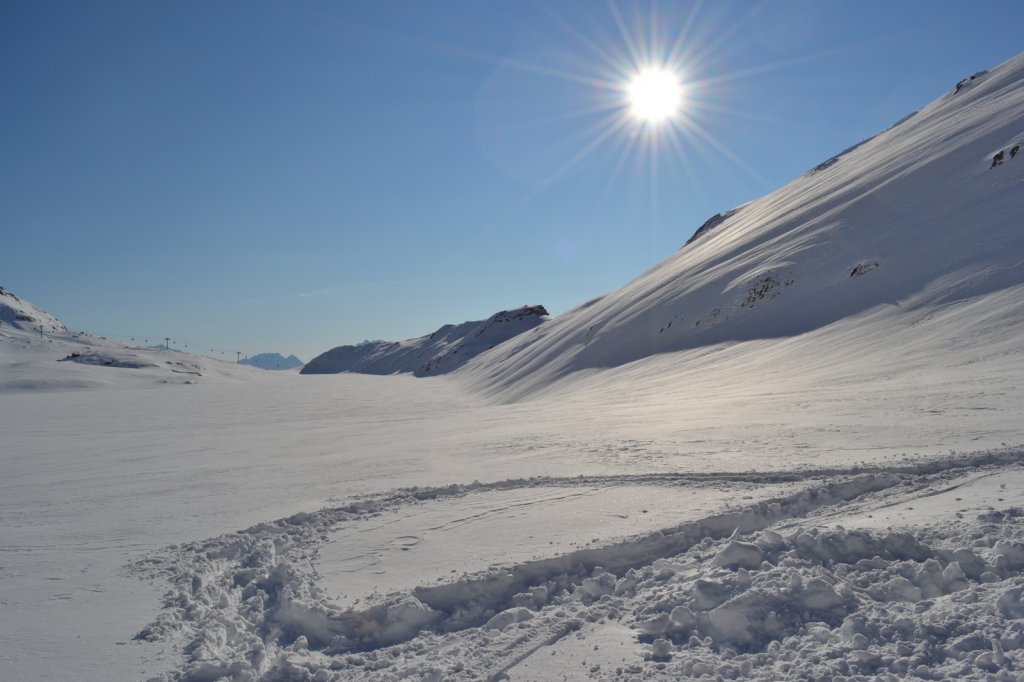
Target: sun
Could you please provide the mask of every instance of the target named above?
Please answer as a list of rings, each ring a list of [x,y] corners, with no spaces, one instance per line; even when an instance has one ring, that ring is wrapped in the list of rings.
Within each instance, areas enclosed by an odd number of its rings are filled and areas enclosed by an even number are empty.
[[[683,103],[684,89],[680,77],[673,71],[663,67],[648,67],[637,72],[630,80],[626,88],[632,116],[639,121],[653,125],[662,123],[676,116],[680,111]]]

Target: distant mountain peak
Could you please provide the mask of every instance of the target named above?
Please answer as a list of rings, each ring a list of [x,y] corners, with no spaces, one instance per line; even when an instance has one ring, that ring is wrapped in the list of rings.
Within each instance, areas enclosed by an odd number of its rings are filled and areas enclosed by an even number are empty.
[[[348,372],[384,375],[400,373],[411,373],[417,376],[428,376],[446,373],[455,370],[479,355],[549,320],[548,311],[541,305],[526,305],[519,308],[499,311],[485,320],[443,325],[431,334],[401,342],[365,341],[355,345],[339,346],[318,356],[305,365],[302,374],[326,374]]]
[[[248,365],[267,370],[284,370],[302,367],[304,363],[294,355],[290,355],[285,357],[279,353],[273,352],[271,353],[261,353],[241,360],[240,364]]]

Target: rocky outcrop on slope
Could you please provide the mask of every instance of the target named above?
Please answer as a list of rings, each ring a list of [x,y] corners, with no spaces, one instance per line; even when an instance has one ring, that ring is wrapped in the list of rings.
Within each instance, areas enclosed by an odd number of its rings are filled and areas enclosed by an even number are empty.
[[[701,225],[686,242],[685,245],[689,245],[699,238],[705,235],[713,229],[720,225],[737,212],[741,206],[733,209],[715,214]]]

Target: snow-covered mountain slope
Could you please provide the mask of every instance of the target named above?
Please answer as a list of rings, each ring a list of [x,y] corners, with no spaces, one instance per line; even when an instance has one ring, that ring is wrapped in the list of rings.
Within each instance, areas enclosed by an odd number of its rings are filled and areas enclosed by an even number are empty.
[[[361,344],[337,347],[318,356],[305,365],[301,374],[327,374],[350,372],[384,375],[399,373],[412,373],[418,377],[444,374],[460,367],[481,353],[491,349],[529,330],[537,328],[549,319],[547,311],[541,304],[499,312],[482,321],[468,321],[458,325],[448,324],[428,335],[400,342],[370,341]]]
[[[303,366],[302,361],[294,355],[290,355],[286,358],[279,353],[263,353],[241,360],[239,363],[256,367],[267,370],[281,370],[297,368]]]
[[[0,392],[29,390],[70,389],[159,384],[193,384],[214,377],[236,380],[248,378],[259,373],[255,369],[187,353],[155,347],[139,347],[84,332],[71,331],[61,321],[7,290],[0,288]]]
[[[42,328],[44,332],[66,333],[68,328],[56,318],[0,286],[0,330],[5,325],[24,331],[37,332]]]
[[[685,247],[624,287],[585,304],[480,356],[461,371],[472,383],[507,400],[547,391],[558,380],[663,354],[764,339],[795,339],[816,331],[815,351],[826,352],[829,344],[844,344],[843,353],[829,353],[834,367],[865,353],[910,350],[929,334],[964,361],[989,354],[988,345],[1005,342],[1024,312],[1024,155],[1011,156],[1012,147],[1024,141],[1024,56],[964,81],[931,104],[874,137],[845,151],[771,194],[709,220]],[[877,333],[896,333],[927,322],[941,313],[945,328],[927,327],[927,334],[905,334],[877,344]],[[980,315],[989,327],[984,337],[971,327]],[[993,156],[1003,150],[1003,162],[993,167]],[[794,346],[794,359],[802,357],[806,349]],[[830,337],[840,321],[848,328]]]

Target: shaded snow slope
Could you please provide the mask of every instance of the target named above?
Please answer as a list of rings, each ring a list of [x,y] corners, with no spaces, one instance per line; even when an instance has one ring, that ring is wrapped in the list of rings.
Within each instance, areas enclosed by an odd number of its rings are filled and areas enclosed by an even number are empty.
[[[552,382],[580,371],[619,366],[659,354],[759,339],[789,339],[862,315],[882,320],[883,325],[905,327],[916,319],[1000,292],[1017,291],[1005,304],[1017,308],[1024,282],[1024,156],[1009,157],[1010,148],[1024,140],[1024,59],[1023,55],[983,73],[875,137],[857,145],[773,193],[709,220],[687,246],[622,288],[575,309],[475,359],[463,372],[476,386],[509,399],[546,391]],[[1006,150],[1003,165],[991,168],[994,154]],[[956,317],[950,318],[949,340],[957,333]],[[1006,315],[1006,323],[1020,318]]]
[[[340,346],[318,356],[305,365],[301,374],[330,374],[348,372],[385,375],[399,373],[412,373],[417,376],[444,374],[460,367],[476,356],[524,332],[538,327],[549,318],[544,306],[536,305],[498,312],[485,321],[471,321],[456,325],[448,324],[429,335],[400,342],[370,341],[354,346]]]
[[[300,359],[293,355],[285,357],[278,353],[262,353],[241,360],[240,364],[248,365],[267,370],[280,370],[291,369],[302,367],[304,363]]]

